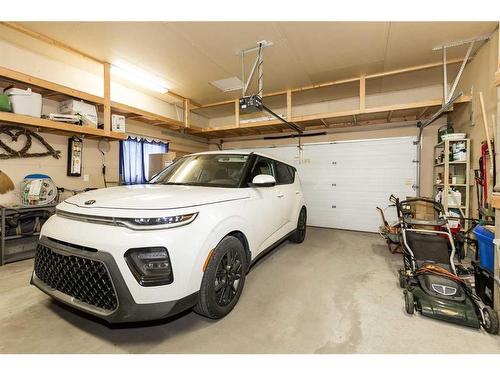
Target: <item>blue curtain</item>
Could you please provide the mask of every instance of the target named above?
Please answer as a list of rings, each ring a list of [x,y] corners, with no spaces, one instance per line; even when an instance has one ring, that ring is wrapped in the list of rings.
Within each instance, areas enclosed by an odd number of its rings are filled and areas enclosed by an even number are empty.
[[[120,141],[120,174],[122,183],[127,185],[136,184],[142,184],[146,182],[149,174],[149,155],[156,153],[164,153],[168,152],[168,144],[162,142],[148,141],[144,139],[130,137],[124,141]]]

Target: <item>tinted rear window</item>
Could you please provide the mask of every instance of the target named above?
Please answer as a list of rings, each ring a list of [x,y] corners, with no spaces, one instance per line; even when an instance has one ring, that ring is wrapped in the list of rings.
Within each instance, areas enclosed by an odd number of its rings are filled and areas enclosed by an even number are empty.
[[[277,178],[276,176],[277,184],[290,184],[294,182],[294,169],[291,167],[287,165],[280,162],[275,162],[276,166]]]

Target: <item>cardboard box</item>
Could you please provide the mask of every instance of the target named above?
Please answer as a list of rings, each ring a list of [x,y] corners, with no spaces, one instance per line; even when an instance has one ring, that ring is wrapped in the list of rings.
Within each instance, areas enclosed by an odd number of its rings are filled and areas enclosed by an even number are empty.
[[[434,204],[425,202],[419,201],[415,202],[410,203],[412,206],[412,210],[415,214],[415,219],[420,220],[433,221],[437,219],[438,214],[434,208]],[[406,198],[410,198],[412,197],[408,197]]]
[[[161,171],[173,162],[177,157],[177,152],[166,152],[168,153],[150,154],[149,157],[149,161],[148,180],[153,176]]]
[[[59,112],[62,114],[70,114],[74,115],[78,114],[82,116],[84,120],[84,126],[89,126],[97,129],[98,123],[97,111],[95,105],[72,99],[59,102]]]

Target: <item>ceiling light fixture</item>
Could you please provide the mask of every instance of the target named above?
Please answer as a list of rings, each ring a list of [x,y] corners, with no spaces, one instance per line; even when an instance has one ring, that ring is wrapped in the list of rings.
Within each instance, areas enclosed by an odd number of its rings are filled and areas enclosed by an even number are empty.
[[[149,89],[163,94],[169,92],[165,81],[158,77],[152,74],[146,72],[126,62],[120,60],[112,63],[111,68],[111,72],[116,75],[135,83]]]

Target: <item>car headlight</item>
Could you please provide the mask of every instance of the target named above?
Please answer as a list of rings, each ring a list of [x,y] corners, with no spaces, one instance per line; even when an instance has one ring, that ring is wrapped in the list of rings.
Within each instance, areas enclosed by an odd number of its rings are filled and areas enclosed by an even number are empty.
[[[117,219],[117,222],[132,229],[139,230],[149,230],[170,228],[179,226],[186,225],[194,221],[198,214],[199,213],[193,213],[189,214],[186,214],[171,216],[151,218],[126,218]]]
[[[144,248],[137,248],[129,249],[125,254],[125,259],[129,268],[136,279],[141,286],[156,286],[169,284],[173,282],[173,273],[167,249],[163,247],[148,247]]]

